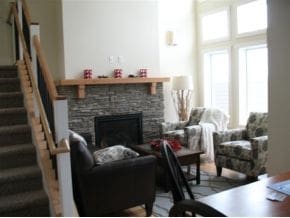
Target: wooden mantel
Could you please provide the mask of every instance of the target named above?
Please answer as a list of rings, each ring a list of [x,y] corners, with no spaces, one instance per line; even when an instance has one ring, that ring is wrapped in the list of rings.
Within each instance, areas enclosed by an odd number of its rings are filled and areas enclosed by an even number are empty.
[[[136,77],[134,78],[108,78],[88,79],[74,79],[60,80],[56,82],[56,85],[61,86],[77,86],[78,90],[78,98],[85,98],[85,86],[88,85],[94,85],[123,84],[149,84],[149,91],[151,95],[152,95],[156,94],[156,87],[157,83],[165,82],[169,82],[171,78],[167,77],[158,77],[144,78]]]

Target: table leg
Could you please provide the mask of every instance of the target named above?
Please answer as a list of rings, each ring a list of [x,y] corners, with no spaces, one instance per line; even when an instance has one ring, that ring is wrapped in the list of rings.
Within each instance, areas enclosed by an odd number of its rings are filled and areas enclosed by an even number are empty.
[[[196,184],[200,184],[200,155],[198,155],[196,165]]]

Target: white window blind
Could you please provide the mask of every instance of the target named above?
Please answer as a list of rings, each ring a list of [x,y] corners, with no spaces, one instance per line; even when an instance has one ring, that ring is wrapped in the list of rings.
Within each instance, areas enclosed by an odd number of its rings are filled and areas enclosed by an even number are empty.
[[[256,46],[243,47],[239,49],[239,96],[240,102],[239,113],[239,125],[245,125],[250,112],[268,112],[268,66],[267,49],[266,45],[258,45]]]
[[[227,50],[219,50],[221,51],[208,52],[204,54],[204,84],[205,102],[205,106],[218,108],[222,110],[227,113],[229,113],[229,55]]]

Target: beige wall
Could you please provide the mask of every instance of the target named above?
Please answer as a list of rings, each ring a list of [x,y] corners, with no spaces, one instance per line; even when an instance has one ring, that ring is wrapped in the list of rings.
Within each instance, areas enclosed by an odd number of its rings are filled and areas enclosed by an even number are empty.
[[[268,37],[269,59],[269,136],[269,150],[268,173],[271,175],[290,170],[290,136],[289,138],[290,130],[290,99],[289,95],[290,91],[290,33],[290,27],[289,23],[290,19],[290,0],[268,0]]]
[[[8,65],[12,64],[14,59],[13,56],[12,40],[11,39],[12,34],[12,30],[11,26],[6,23],[7,17],[8,17],[9,7],[9,1],[7,0],[1,0],[0,3],[0,65]]]
[[[195,100],[197,93],[196,84],[197,80],[196,73],[196,54],[195,31],[194,13],[195,9],[195,0],[159,0],[159,38],[160,60],[160,72],[164,75],[168,76],[181,75],[192,75],[194,85],[193,105],[195,104]],[[165,121],[174,121],[178,119],[173,103],[171,93],[171,83],[165,83],[164,86],[165,108]],[[169,46],[167,43],[167,31],[173,31],[177,45],[175,46]]]
[[[26,0],[32,17],[32,22],[36,22],[40,24],[40,38],[42,43],[42,47],[50,69],[53,75],[56,79],[60,78],[62,74],[61,63],[60,64],[61,59],[61,55],[60,48],[61,47],[59,38],[60,36],[60,28],[61,22],[60,24],[61,19],[60,15],[61,1],[57,0]]]
[[[111,76],[114,68],[122,68],[126,77],[129,74],[136,74],[140,68],[149,68],[149,76],[155,76],[160,75],[159,64],[158,33],[158,22],[157,1],[123,1],[118,0],[102,1],[77,1],[63,0],[63,19],[65,78],[82,78],[84,69],[88,68],[92,69],[94,73],[94,77],[101,75]],[[109,63],[109,56],[113,56],[113,63]],[[117,56],[122,56],[121,64]]]

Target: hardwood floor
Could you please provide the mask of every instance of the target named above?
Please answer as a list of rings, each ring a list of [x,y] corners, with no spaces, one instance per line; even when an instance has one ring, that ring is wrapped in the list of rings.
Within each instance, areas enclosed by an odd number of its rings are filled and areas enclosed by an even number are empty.
[[[109,215],[114,217],[116,216],[119,217],[142,217],[146,216],[146,214],[145,209],[140,206],[132,208]],[[203,156],[201,156],[201,163],[200,167],[201,171],[203,171],[208,172],[212,174],[216,174],[216,170],[214,162],[211,162],[208,160]],[[246,177],[245,175],[231,170],[225,169],[223,169],[222,174],[222,176],[229,178],[238,179],[242,179]]]

